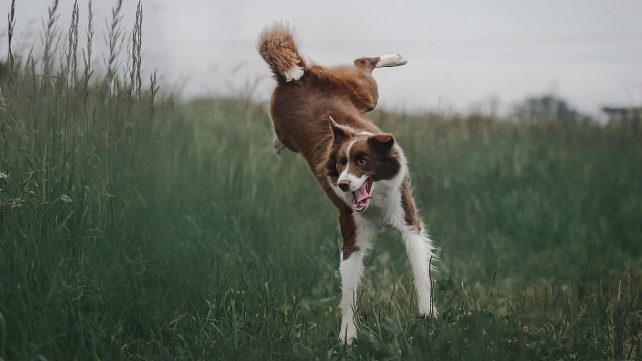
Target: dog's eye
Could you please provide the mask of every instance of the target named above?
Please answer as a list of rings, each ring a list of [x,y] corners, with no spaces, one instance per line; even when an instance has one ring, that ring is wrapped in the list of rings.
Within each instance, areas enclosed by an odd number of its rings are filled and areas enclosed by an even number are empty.
[[[338,163],[339,167],[342,167],[346,165],[346,161],[344,160],[340,160]]]
[[[366,163],[367,162],[365,158],[361,158],[358,160],[359,164],[363,164],[362,165]]]

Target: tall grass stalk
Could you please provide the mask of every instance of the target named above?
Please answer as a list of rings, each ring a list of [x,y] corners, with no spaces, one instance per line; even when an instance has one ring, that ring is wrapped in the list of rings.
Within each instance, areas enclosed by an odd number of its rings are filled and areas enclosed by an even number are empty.
[[[52,75],[52,69],[55,65],[54,62],[55,56],[54,49],[56,49],[60,40],[60,28],[57,24],[59,17],[57,13],[59,2],[59,0],[54,0],[48,11],[48,17],[47,21],[43,20],[43,27],[42,40],[44,47],[44,52],[42,60],[42,79],[41,77],[42,85],[42,91],[46,94],[49,84],[53,84]]]
[[[142,59],[141,55],[142,41],[142,25],[143,15],[142,0],[139,0],[136,11],[135,20],[132,33],[131,63],[130,78],[130,82],[132,85],[132,91],[139,99],[142,85],[141,76],[141,71]]]
[[[89,355],[106,356],[105,339],[86,330],[86,323],[103,302],[97,298],[95,266],[105,257],[117,259],[138,248],[125,237],[128,221],[124,216],[127,202],[124,193],[138,164],[139,154],[150,146],[141,142],[154,137],[141,137],[134,133],[128,135],[141,140],[135,143],[118,141],[123,125],[115,121],[122,118],[142,125],[130,132],[152,132],[155,122],[153,109],[158,90],[155,73],[149,91],[142,90],[139,73],[134,84],[118,77],[118,59],[123,29],[119,1],[113,10],[107,78],[110,86],[102,87],[94,76],[93,61],[93,39],[94,33],[92,2],[88,3],[87,43],[81,50],[84,70],[78,74],[78,27],[80,11],[77,1],[73,5],[70,23],[62,49],[62,32],[59,23],[58,0],[50,5],[42,29],[43,53],[39,58],[31,52],[24,58],[17,57],[12,50],[16,17],[14,1],[8,15],[10,40],[7,55],[10,77],[0,79],[0,87],[8,98],[0,100],[1,159],[0,166],[0,235],[0,359],[46,358],[51,359],[85,358]],[[62,334],[80,342],[72,351],[55,336]],[[118,107],[117,100],[131,96],[132,88],[137,94],[129,107]],[[142,5],[135,23],[139,44],[141,39]],[[93,322],[98,328],[106,314],[100,310]],[[113,266],[104,266],[105,280],[116,281],[107,276]],[[137,45],[136,64],[141,62],[140,45]],[[67,321],[62,322],[53,320],[59,316]]]
[[[93,50],[92,46],[94,33],[93,28],[93,21],[92,0],[89,0],[88,5],[88,11],[87,15],[88,19],[88,23],[86,33],[86,49],[82,50],[84,70],[83,83],[82,81],[83,103],[83,118],[84,122],[83,141],[84,150],[89,151],[88,142],[93,142],[92,133],[89,132],[90,126],[90,108],[89,99],[93,72],[92,68]],[[86,152],[83,156],[83,174],[87,174],[88,166],[88,156]],[[83,189],[88,185],[82,182],[80,187]]]
[[[12,0],[9,14],[7,16],[8,21],[7,24],[8,27],[7,32],[8,37],[7,46],[7,54],[9,62],[9,76],[11,80],[13,77],[13,71],[15,60],[14,55],[12,51],[12,41],[14,37],[15,29],[15,0]]]

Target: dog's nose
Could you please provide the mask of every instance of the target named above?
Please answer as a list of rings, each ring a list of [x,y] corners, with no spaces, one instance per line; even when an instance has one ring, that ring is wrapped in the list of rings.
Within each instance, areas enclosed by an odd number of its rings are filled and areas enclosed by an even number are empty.
[[[342,191],[346,192],[350,189],[350,185],[351,183],[349,179],[345,179],[338,182],[338,186]]]

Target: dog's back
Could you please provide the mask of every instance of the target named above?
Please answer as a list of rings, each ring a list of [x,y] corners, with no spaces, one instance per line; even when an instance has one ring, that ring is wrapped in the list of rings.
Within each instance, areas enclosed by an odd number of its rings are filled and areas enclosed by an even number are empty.
[[[353,66],[324,67],[317,65],[308,65],[298,51],[289,29],[280,24],[264,29],[259,38],[258,46],[259,52],[272,69],[277,85],[272,95],[270,107],[270,115],[274,125],[276,136],[285,147],[294,152],[300,152],[313,170],[324,162],[328,147],[332,140],[332,133],[329,126],[330,115],[341,125],[346,125],[355,130],[377,134],[381,131],[364,117],[364,113],[375,108],[378,98],[377,85],[371,74],[372,69],[377,65],[379,58],[362,58],[355,60]]]

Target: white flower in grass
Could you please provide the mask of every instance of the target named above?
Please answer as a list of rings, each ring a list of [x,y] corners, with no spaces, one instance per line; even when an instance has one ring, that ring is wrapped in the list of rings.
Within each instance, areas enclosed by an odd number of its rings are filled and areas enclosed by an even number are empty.
[[[11,208],[12,210],[18,208],[22,206],[23,200],[19,198],[14,198],[12,201]]]
[[[2,172],[0,172],[0,179],[7,179],[9,177],[8,174],[6,174]]]
[[[64,194],[60,196],[60,200],[61,200],[66,203],[72,203],[73,201],[68,195]]]

